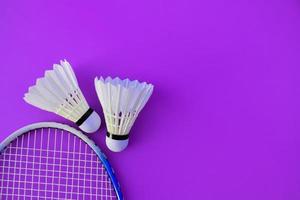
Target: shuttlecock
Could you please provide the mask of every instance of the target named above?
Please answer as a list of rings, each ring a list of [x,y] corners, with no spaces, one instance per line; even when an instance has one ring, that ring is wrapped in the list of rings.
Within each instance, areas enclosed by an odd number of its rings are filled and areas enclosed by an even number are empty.
[[[119,152],[125,149],[128,145],[129,133],[134,123],[140,112],[143,108],[149,99],[153,91],[153,85],[145,83],[146,82],[141,83],[136,80],[131,82],[129,79],[121,80],[118,78],[113,79],[110,77],[103,79],[101,76],[99,80],[96,76],[95,81],[95,87],[101,104],[103,109],[104,114],[107,127],[106,143],[109,149],[115,152]]]
[[[101,124],[101,120],[98,114],[90,108],[78,85],[77,79],[73,70],[70,64],[65,60],[60,62],[60,64],[53,64],[53,70],[46,71],[44,77],[37,79],[36,85],[29,87],[29,91],[25,95],[24,100],[28,103],[43,110],[55,113],[75,123],[85,132],[90,133],[94,132],[98,130]]]

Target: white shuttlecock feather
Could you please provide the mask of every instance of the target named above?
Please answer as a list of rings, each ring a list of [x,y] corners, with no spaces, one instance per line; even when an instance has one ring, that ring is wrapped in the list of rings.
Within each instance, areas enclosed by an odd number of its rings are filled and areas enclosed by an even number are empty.
[[[60,62],[60,66],[59,64],[53,64],[53,70],[46,71],[44,77],[37,79],[36,85],[29,87],[29,91],[25,95],[24,100],[28,103],[43,110],[55,113],[75,123],[84,131],[89,133],[94,132],[100,128],[101,120],[98,114],[90,108],[78,85],[77,79],[73,70],[70,64],[65,60]]]
[[[120,152],[126,148],[128,144],[129,133],[134,123],[140,112],[143,108],[149,99],[153,91],[153,85],[145,82],[141,83],[137,80],[131,81],[128,79],[122,80],[118,78],[113,79],[110,77],[103,79],[101,76],[99,80],[96,76],[95,81],[95,87],[101,104],[103,109],[104,114],[107,127],[107,132],[106,143],[109,149],[116,152]]]

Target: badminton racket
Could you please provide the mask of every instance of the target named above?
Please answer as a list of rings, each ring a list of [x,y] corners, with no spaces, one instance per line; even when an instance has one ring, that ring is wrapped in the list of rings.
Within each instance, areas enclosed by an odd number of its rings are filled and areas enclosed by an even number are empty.
[[[114,200],[123,200],[119,184],[109,163],[105,156],[93,141],[79,131],[65,125],[57,123],[46,122],[29,125],[13,133],[0,144],[0,200],[44,199],[59,200],[73,199]]]

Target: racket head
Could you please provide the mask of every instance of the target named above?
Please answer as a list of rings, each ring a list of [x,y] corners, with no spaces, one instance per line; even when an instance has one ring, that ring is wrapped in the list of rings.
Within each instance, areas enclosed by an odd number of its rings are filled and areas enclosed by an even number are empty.
[[[97,145],[85,135],[79,131],[66,125],[52,122],[42,122],[33,124],[22,128],[16,131],[6,138],[0,145],[0,199],[31,199],[69,199],[115,199],[122,200],[123,196],[120,187],[113,170],[105,155],[101,151]]]

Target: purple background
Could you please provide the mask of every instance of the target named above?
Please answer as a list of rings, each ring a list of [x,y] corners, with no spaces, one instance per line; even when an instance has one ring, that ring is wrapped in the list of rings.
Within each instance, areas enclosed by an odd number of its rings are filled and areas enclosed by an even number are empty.
[[[246,1],[233,0],[225,1],[219,0],[203,1],[193,0],[177,1],[158,0],[146,1],[83,1],[79,3],[72,1],[16,1],[2,0],[0,4],[0,65],[1,114],[0,139],[2,140],[13,131],[24,125],[39,121],[55,121],[67,123],[65,119],[29,106],[21,99],[28,87],[53,64],[64,58],[68,59],[73,66],[82,89],[91,106],[102,112],[94,90],[93,80],[96,75],[109,76],[117,76],[151,82],[155,85],[154,94],[140,115],[131,133],[130,145],[126,151],[118,154],[109,152],[104,143],[105,127],[91,136],[107,155],[115,169],[126,199],[135,200],[148,199],[265,200],[293,200],[300,199],[300,159],[298,155],[300,148],[299,119],[300,15],[300,5],[298,0]]]

